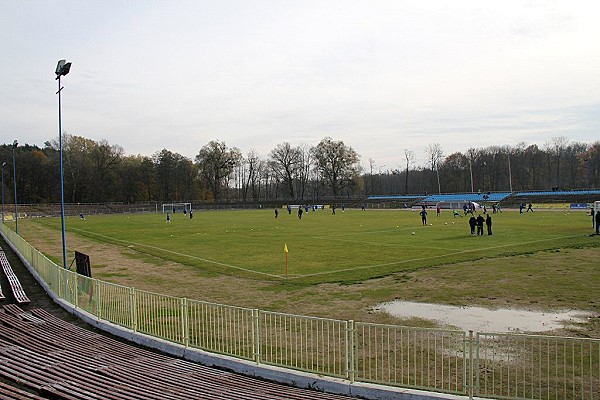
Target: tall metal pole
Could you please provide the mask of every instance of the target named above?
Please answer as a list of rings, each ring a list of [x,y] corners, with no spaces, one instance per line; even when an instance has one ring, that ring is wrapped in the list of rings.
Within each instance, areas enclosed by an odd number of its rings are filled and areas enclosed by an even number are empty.
[[[473,178],[472,169],[472,165],[471,158],[469,158],[470,177],[471,185],[471,193],[474,193]]]
[[[5,215],[4,210],[5,199],[4,192],[4,169],[6,165],[6,162],[3,162],[2,165],[2,207],[2,224],[4,224]]]
[[[511,194],[513,192],[512,183],[511,167],[510,160],[510,153],[508,153],[508,163],[509,181],[509,186]]]
[[[15,232],[18,236],[18,210],[17,191],[16,170],[16,149],[18,144],[17,140],[14,140],[13,145],[13,180],[14,192],[15,214]]]
[[[65,226],[64,199],[64,186],[63,163],[62,127],[61,124],[61,89],[62,91],[61,82],[61,75],[58,75],[56,79],[57,79],[58,83],[58,108],[59,130],[59,147],[60,169],[60,177],[61,219],[62,250],[63,256],[63,268],[66,269],[67,267],[66,243]]]

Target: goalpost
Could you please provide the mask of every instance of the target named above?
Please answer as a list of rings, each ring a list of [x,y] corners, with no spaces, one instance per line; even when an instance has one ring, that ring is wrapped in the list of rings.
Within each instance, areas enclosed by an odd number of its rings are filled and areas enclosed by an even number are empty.
[[[162,212],[163,214],[167,212],[174,213],[181,211],[181,212],[185,212],[187,213],[191,211],[191,203],[166,203],[162,204]]]

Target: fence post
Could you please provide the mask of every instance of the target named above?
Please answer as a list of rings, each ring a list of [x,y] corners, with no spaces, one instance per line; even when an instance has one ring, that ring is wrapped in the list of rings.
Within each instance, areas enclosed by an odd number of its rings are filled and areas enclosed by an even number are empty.
[[[68,285],[67,270],[61,267],[60,272],[61,277],[59,279],[62,283],[58,285],[60,288],[61,294],[60,292],[59,297],[65,300],[69,300],[66,297],[68,293]]]
[[[73,274],[74,278],[74,302],[75,308],[79,308],[79,289],[78,287],[79,275],[76,273]]]
[[[129,292],[130,296],[130,311],[131,329],[135,332],[137,332],[137,313],[136,300],[135,289],[131,286]]]
[[[354,328],[354,320],[349,320],[346,324],[346,375],[350,383],[354,383],[355,379],[355,350],[354,339],[355,335]]]
[[[96,282],[95,289],[96,304],[97,310],[97,315],[98,319],[102,319],[102,312],[103,306],[102,301],[103,297],[101,293],[100,292],[104,287],[104,286],[100,284],[98,279],[95,278],[94,281]]]
[[[474,370],[473,359],[473,331],[469,329],[469,387],[468,391],[469,399],[473,399],[474,392],[473,381]]]
[[[181,308],[182,318],[181,322],[182,334],[183,343],[185,347],[189,347],[189,328],[188,311],[188,307],[187,298],[182,298],[181,301]]]
[[[252,309],[252,334],[254,359],[257,365],[261,363],[261,349],[260,324],[259,309]]]

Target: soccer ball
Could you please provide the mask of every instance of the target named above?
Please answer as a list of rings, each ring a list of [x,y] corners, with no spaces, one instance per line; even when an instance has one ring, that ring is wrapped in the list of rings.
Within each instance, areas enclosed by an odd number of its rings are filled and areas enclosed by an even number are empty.
[[[446,225],[449,223],[445,222],[445,226]]]
[[[412,231],[412,235],[415,235],[417,233],[413,232]]]

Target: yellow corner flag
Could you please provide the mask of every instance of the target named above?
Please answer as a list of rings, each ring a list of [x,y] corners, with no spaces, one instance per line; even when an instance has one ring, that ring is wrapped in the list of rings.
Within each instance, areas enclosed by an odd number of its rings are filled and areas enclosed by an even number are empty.
[[[284,244],[284,250],[286,262],[285,276],[287,277],[288,275],[288,251],[287,244]]]

